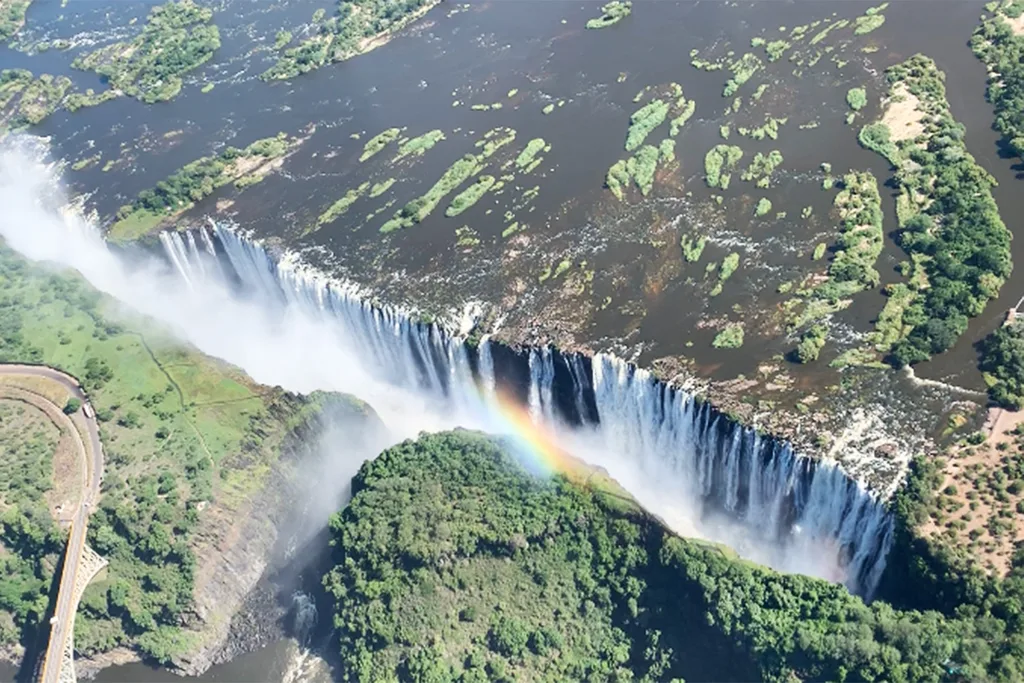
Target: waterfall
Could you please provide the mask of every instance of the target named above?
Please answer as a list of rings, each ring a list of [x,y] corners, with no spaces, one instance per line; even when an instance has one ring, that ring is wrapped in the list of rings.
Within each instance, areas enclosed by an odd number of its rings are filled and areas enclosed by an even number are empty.
[[[316,604],[310,595],[301,591],[295,591],[292,596],[292,627],[294,637],[305,647],[317,623],[318,615]]]
[[[244,292],[257,292],[272,305],[301,308],[311,315],[333,321],[358,353],[360,362],[394,385],[423,392],[439,410],[459,416],[459,424],[485,427],[489,423],[462,417],[481,415],[486,398],[500,386],[515,385],[533,420],[559,430],[568,451],[606,469],[646,506],[677,531],[728,543],[743,555],[783,570],[807,573],[841,582],[869,599],[881,575],[893,532],[892,521],[882,502],[832,462],[801,457],[785,442],[764,436],[728,418],[710,405],[615,357],[599,353],[590,358],[545,347],[516,352],[484,336],[475,347],[435,323],[418,322],[400,309],[372,305],[355,286],[329,279],[290,256],[277,259],[260,244],[227,227],[214,225],[211,233],[201,232],[199,241],[179,233],[165,233],[160,239],[172,265],[187,283],[214,270],[203,261],[220,254]]]

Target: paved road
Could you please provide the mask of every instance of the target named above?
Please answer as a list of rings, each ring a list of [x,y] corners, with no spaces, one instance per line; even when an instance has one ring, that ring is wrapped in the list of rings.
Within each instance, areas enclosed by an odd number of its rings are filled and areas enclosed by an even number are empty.
[[[70,635],[75,610],[74,591],[78,568],[85,543],[88,517],[98,499],[103,469],[103,454],[94,410],[90,418],[81,410],[71,417],[72,421],[83,427],[89,441],[88,445],[84,444],[76,431],[72,435],[80,454],[87,466],[87,479],[79,507],[73,518],[70,537],[67,546],[50,637],[43,664],[43,683],[58,681],[65,642]],[[84,406],[88,404],[87,397],[77,381],[72,377],[49,367],[18,365],[0,365],[0,376],[21,376],[42,377],[61,384],[71,395],[79,399]]]

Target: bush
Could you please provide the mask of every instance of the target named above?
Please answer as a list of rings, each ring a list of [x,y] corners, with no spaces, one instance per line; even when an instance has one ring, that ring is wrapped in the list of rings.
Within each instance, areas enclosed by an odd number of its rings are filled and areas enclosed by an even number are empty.
[[[68,399],[63,409],[63,413],[70,415],[78,412],[82,405],[82,402],[78,399],[73,397]]]
[[[492,649],[507,657],[519,657],[525,652],[530,636],[530,631],[518,619],[502,616],[490,630],[490,640]]]
[[[798,362],[802,364],[817,360],[819,354],[825,343],[827,335],[827,329],[822,325],[814,325],[802,335],[800,342],[794,351],[794,359]]]
[[[851,109],[858,111],[862,109],[867,103],[867,99],[866,90],[863,88],[852,88],[847,92],[846,100]]]
[[[744,331],[741,323],[729,323],[725,328],[718,333],[712,343],[713,347],[718,348],[738,348],[742,346],[744,338]]]

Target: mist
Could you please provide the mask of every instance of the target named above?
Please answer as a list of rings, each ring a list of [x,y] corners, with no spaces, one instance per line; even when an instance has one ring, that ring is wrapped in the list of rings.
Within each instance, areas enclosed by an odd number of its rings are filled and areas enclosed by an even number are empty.
[[[127,256],[109,251],[97,228],[76,211],[65,209],[67,197],[55,165],[45,163],[46,148],[37,139],[21,138],[16,145],[0,152],[0,236],[23,256],[78,271],[96,288],[114,298],[129,311],[152,318],[171,334],[204,352],[238,366],[258,382],[304,393],[319,390],[345,392],[364,400],[380,417],[387,430],[355,440],[350,429],[339,427],[324,430],[318,452],[301,474],[313,493],[304,500],[319,500],[301,519],[319,519],[321,529],[329,513],[345,502],[349,481],[362,462],[386,446],[425,431],[436,431],[461,426],[495,433],[509,430],[498,410],[471,387],[461,387],[469,399],[452,403],[411,383],[396,384],[393,376],[400,359],[387,359],[388,349],[373,349],[378,358],[369,358],[366,350],[338,318],[312,315],[309,309],[256,292],[241,297],[221,276],[214,261],[186,280],[166,261],[143,253]],[[810,574],[834,581],[845,581],[838,542],[818,534],[802,535],[799,529],[784,543],[769,539],[727,515],[707,516],[693,484],[681,479],[679,472],[629,435],[616,433],[613,425],[574,429],[547,420],[542,427],[559,446],[592,464],[603,467],[645,507],[681,535],[723,542],[746,557],[786,571]]]

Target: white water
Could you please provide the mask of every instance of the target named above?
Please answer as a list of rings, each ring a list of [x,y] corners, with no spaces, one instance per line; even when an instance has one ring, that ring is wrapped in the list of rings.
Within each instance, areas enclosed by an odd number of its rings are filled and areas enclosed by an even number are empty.
[[[10,245],[31,259],[52,261],[77,269],[97,288],[159,321],[203,351],[242,367],[257,381],[305,393],[317,389],[349,392],[369,402],[399,438],[458,425],[492,430],[499,424],[480,395],[489,396],[498,384],[491,341],[484,338],[474,366],[468,346],[435,325],[417,325],[403,312],[370,306],[353,287],[327,279],[291,258],[273,259],[262,246],[221,225],[195,234],[164,234],[160,239],[174,272],[152,258],[131,264],[108,250],[93,228],[82,219],[42,209],[38,199],[52,192],[58,181],[49,170],[19,154],[0,157],[0,232]],[[527,402],[532,417],[556,432],[567,450],[606,469],[647,507],[681,533],[726,542],[746,556],[787,571],[799,571],[842,582],[869,597],[881,573],[892,527],[880,504],[834,466],[797,457],[788,447],[734,424],[681,391],[667,389],[648,374],[609,356],[599,355],[591,361],[534,348],[528,355],[529,384]],[[577,429],[565,428],[555,397],[560,366],[572,392],[572,408],[586,425]],[[241,281],[245,297],[233,293],[227,273]],[[220,244],[225,258],[218,260],[214,244]],[[596,421],[586,406],[596,406]]]

